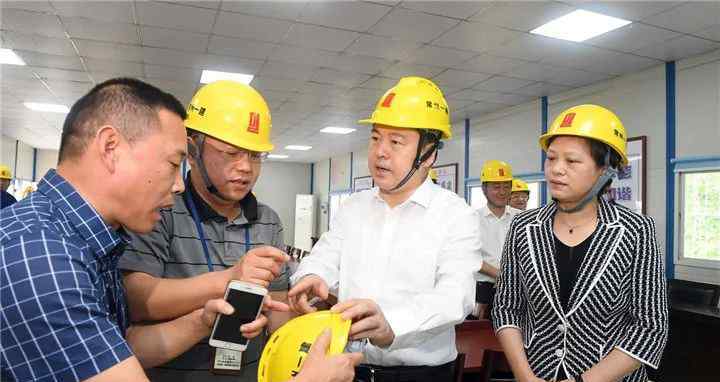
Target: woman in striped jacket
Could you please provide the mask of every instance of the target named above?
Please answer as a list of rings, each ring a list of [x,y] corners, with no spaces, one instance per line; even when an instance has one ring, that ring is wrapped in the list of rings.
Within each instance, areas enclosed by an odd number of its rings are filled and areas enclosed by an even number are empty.
[[[653,219],[601,198],[620,166],[627,165],[625,128],[612,111],[595,105],[581,105],[566,110],[555,121],[548,132],[540,138],[540,145],[547,153],[545,176],[554,201],[542,208],[525,212],[515,217],[506,238],[492,317],[498,337],[518,381],[647,381],[646,365],[657,368],[667,339],[668,325],[667,295],[663,261],[657,245]]]

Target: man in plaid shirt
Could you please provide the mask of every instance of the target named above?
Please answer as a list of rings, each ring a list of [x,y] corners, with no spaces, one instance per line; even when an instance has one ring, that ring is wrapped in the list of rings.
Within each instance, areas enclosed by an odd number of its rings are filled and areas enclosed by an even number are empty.
[[[130,325],[122,281],[116,264],[127,242],[124,231],[149,232],[160,217],[159,210],[173,204],[173,193],[183,192],[184,187],[179,168],[187,152],[184,108],[173,96],[141,81],[130,79],[113,79],[98,85],[73,106],[64,123],[57,171],[51,170],[43,177],[36,192],[21,202],[2,210],[0,217],[0,368],[2,381],[55,380],[67,381],[92,380],[147,380],[142,368],[161,364],[177,356],[208,335],[217,313],[230,314],[233,308],[222,299],[210,300],[204,307],[172,321],[145,325]],[[241,328],[246,336],[256,335],[266,323],[265,316]],[[265,308],[288,309],[282,304],[269,302]],[[286,256],[280,253],[277,261],[284,261]]]

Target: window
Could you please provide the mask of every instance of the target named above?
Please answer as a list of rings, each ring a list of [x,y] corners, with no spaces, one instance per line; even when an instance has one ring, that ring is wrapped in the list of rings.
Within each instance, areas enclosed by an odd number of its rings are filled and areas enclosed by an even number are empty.
[[[351,194],[351,190],[341,191],[331,192],[330,195],[329,211],[328,220],[328,228],[331,221],[332,222],[336,212],[338,211],[342,204]]]
[[[37,189],[38,182],[35,182],[28,180],[16,178],[11,181],[11,184],[7,191],[12,195],[19,201],[25,197],[31,192]]]
[[[472,208],[479,209],[483,207],[487,204],[487,199],[486,199],[480,184],[477,184],[469,186],[470,198],[470,204]],[[534,209],[540,207],[540,187],[545,183],[542,181],[537,181],[533,182],[528,182],[528,187],[530,191],[529,200],[528,199],[527,209]]]
[[[714,267],[720,267],[720,171],[680,172],[680,225],[679,262],[692,263],[699,265],[708,265]]]

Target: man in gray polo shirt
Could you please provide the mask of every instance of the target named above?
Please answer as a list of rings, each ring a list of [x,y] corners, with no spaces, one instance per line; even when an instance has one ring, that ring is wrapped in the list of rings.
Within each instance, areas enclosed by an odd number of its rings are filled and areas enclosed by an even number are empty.
[[[270,113],[261,95],[248,86],[228,81],[219,81],[202,87],[191,101],[185,123],[189,133],[188,147],[191,170],[187,177],[185,192],[176,196],[173,208],[161,211],[162,219],[150,234],[134,236],[131,245],[120,261],[120,268],[125,271],[125,280],[132,319],[144,321],[168,320],[198,308],[209,299],[223,296],[228,282],[232,279],[254,282],[268,288],[273,299],[287,302],[288,276],[285,261],[288,257],[278,248],[284,248],[282,225],[277,214],[270,207],[258,202],[251,191],[260,173],[261,162],[273,148],[270,142]],[[257,364],[267,336],[255,328],[255,332],[242,331],[247,338],[255,336],[242,356],[241,367],[230,376],[219,375],[211,369],[220,353],[216,354],[206,339],[184,354],[163,366],[147,371],[150,378],[156,381],[183,381],[213,379],[231,379],[235,381],[255,381],[257,377]],[[273,330],[289,318],[290,313],[274,312],[269,315],[269,329]]]

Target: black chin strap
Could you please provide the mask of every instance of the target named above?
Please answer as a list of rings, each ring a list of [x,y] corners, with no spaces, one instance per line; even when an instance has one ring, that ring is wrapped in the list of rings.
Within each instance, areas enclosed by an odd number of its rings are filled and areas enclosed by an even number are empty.
[[[590,202],[596,198],[601,190],[610,180],[617,175],[618,171],[610,166],[610,152],[608,151],[605,156],[604,161],[605,170],[603,172],[591,189],[580,201],[576,206],[566,209],[562,207],[558,204],[557,208],[564,213],[574,213],[581,210]]]
[[[424,162],[438,150],[442,148],[442,143],[439,139],[435,139],[430,148],[424,153],[422,153],[423,148],[427,143],[430,134],[424,131],[420,131],[420,137],[415,158],[412,166],[410,170],[402,180],[393,188],[389,192],[396,191],[406,184],[420,167],[423,162]]]
[[[193,145],[189,145],[188,149],[190,156],[194,158],[206,188],[210,193],[224,201],[233,201],[220,194],[220,193],[216,187],[211,181],[207,172],[207,169],[204,163],[202,155],[205,142],[205,134],[198,134],[197,143],[198,147],[197,148]]]

